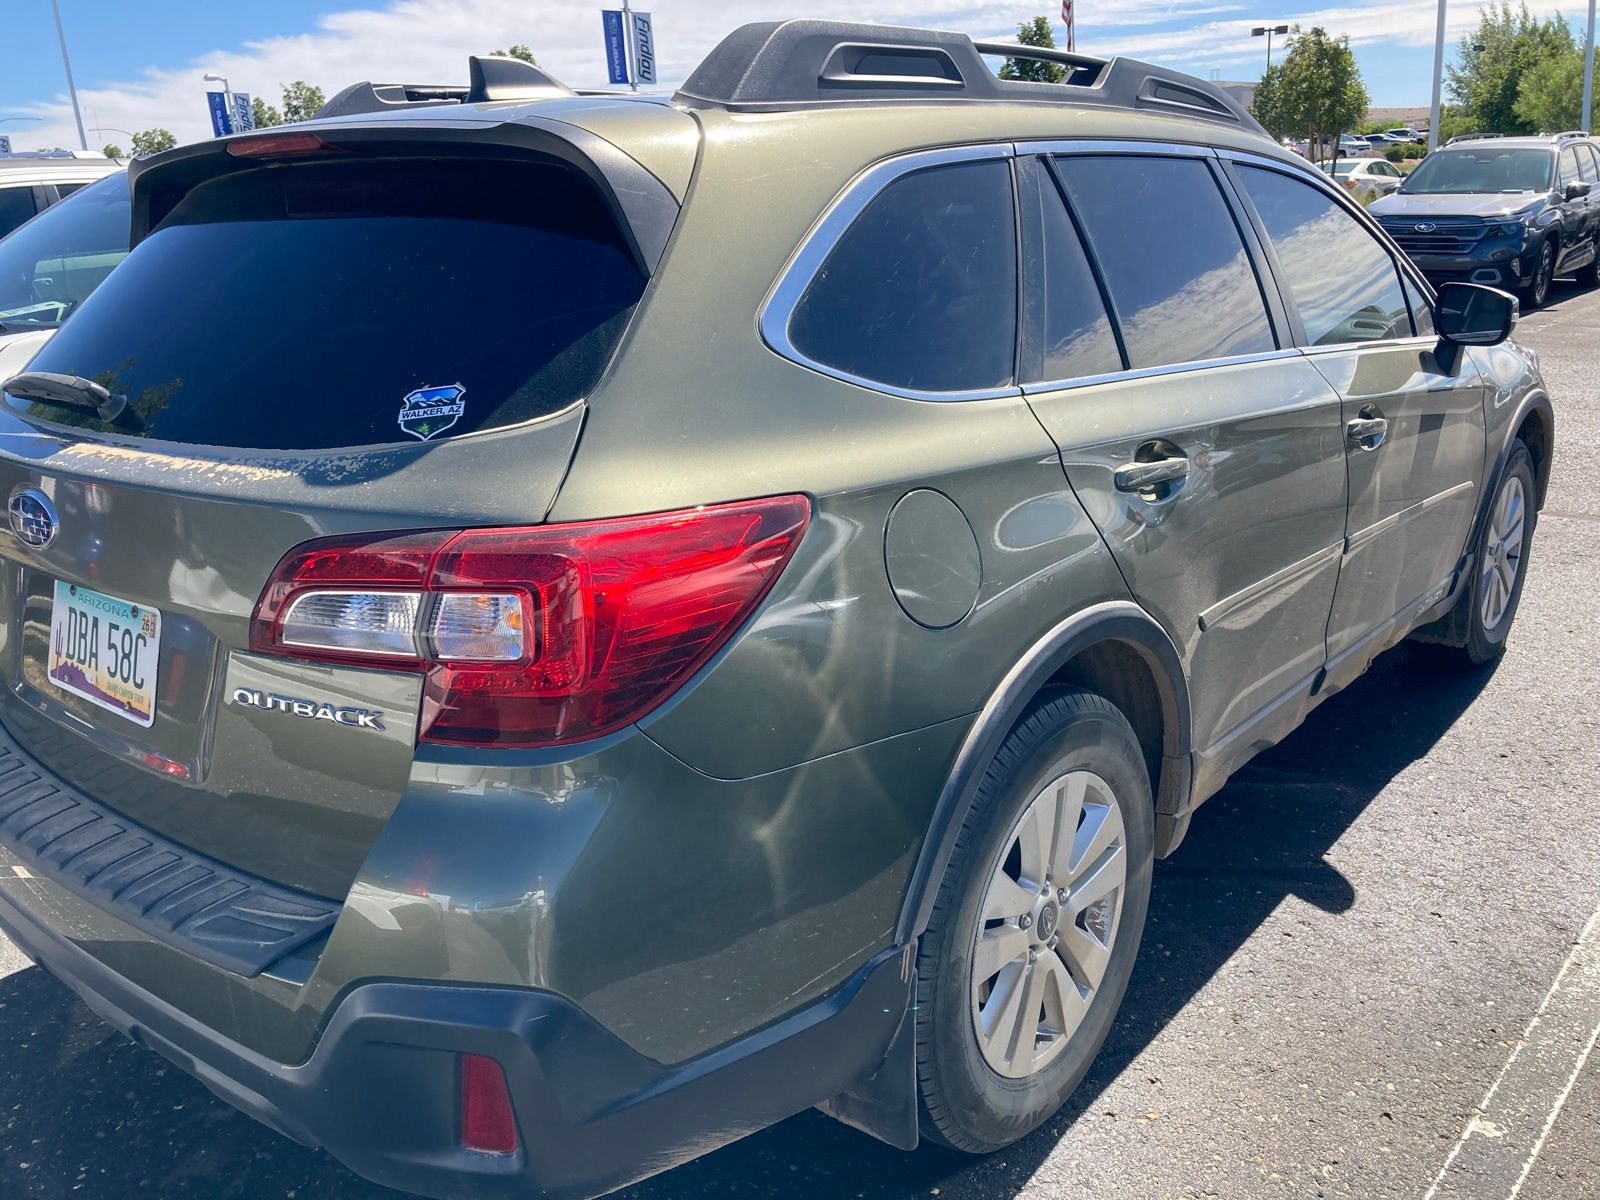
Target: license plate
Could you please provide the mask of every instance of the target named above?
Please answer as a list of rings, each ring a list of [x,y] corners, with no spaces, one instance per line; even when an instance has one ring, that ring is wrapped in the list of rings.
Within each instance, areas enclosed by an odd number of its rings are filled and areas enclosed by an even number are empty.
[[[148,728],[153,723],[159,650],[160,612],[153,607],[138,605],[73,584],[56,580],[54,588],[47,676],[57,687]]]

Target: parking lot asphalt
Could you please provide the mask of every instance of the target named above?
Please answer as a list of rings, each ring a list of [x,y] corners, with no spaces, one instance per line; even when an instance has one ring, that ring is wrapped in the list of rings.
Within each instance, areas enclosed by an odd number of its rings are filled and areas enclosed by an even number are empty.
[[[1549,307],[1523,320],[1517,337],[1538,350],[1557,409],[1557,465],[1507,656],[1492,673],[1443,674],[1399,648],[1239,775],[1201,812],[1179,854],[1158,866],[1145,944],[1122,1015],[1093,1071],[1058,1119],[1004,1153],[977,1159],[928,1148],[905,1155],[810,1112],[622,1193],[632,1200],[685,1200],[707,1196],[911,1198],[1078,1197],[1512,1197],[1561,1200],[1600,1194],[1600,788],[1600,372],[1600,294],[1559,284]],[[0,939],[0,1198],[229,1197],[362,1200],[396,1197],[239,1115],[160,1058],[125,1041]]]

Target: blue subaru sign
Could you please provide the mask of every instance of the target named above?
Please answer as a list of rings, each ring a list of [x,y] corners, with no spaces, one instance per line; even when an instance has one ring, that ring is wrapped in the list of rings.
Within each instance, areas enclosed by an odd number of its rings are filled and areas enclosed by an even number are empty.
[[[214,136],[225,136],[234,132],[233,114],[229,109],[227,93],[216,91],[208,91],[207,96]]]
[[[425,442],[454,425],[464,412],[464,386],[457,384],[419,388],[404,397],[397,419],[401,430]]]
[[[613,84],[624,84],[629,82],[625,28],[622,10],[602,10],[606,57],[609,81]]]

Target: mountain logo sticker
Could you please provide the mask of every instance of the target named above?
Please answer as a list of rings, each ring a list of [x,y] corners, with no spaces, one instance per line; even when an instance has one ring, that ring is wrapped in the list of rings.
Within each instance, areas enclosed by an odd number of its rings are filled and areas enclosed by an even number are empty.
[[[420,388],[411,392],[404,398],[397,418],[400,428],[408,434],[421,440],[429,440],[456,424],[464,412],[464,387],[459,383],[455,384]]]

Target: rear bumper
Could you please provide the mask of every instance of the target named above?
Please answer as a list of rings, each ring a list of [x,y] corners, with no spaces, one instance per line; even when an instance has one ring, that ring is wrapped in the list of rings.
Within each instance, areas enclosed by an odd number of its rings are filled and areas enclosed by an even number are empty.
[[[907,1012],[912,958],[903,949],[880,953],[836,992],[774,1025],[701,1057],[668,1068],[643,1057],[558,995],[530,989],[371,982],[354,988],[337,1004],[309,1060],[295,1067],[273,1062],[222,1035],[125,979],[35,918],[0,886],[0,931],[80,996],[99,1017],[187,1071],[235,1107],[304,1145],[324,1147],[354,1172],[386,1185],[434,1197],[536,1195],[562,1199],[595,1196],[675,1165],[841,1093],[875,1070]],[[520,1148],[509,1156],[477,1153],[458,1146],[458,1056],[465,1052],[494,1058],[505,1070],[520,1131]]]

